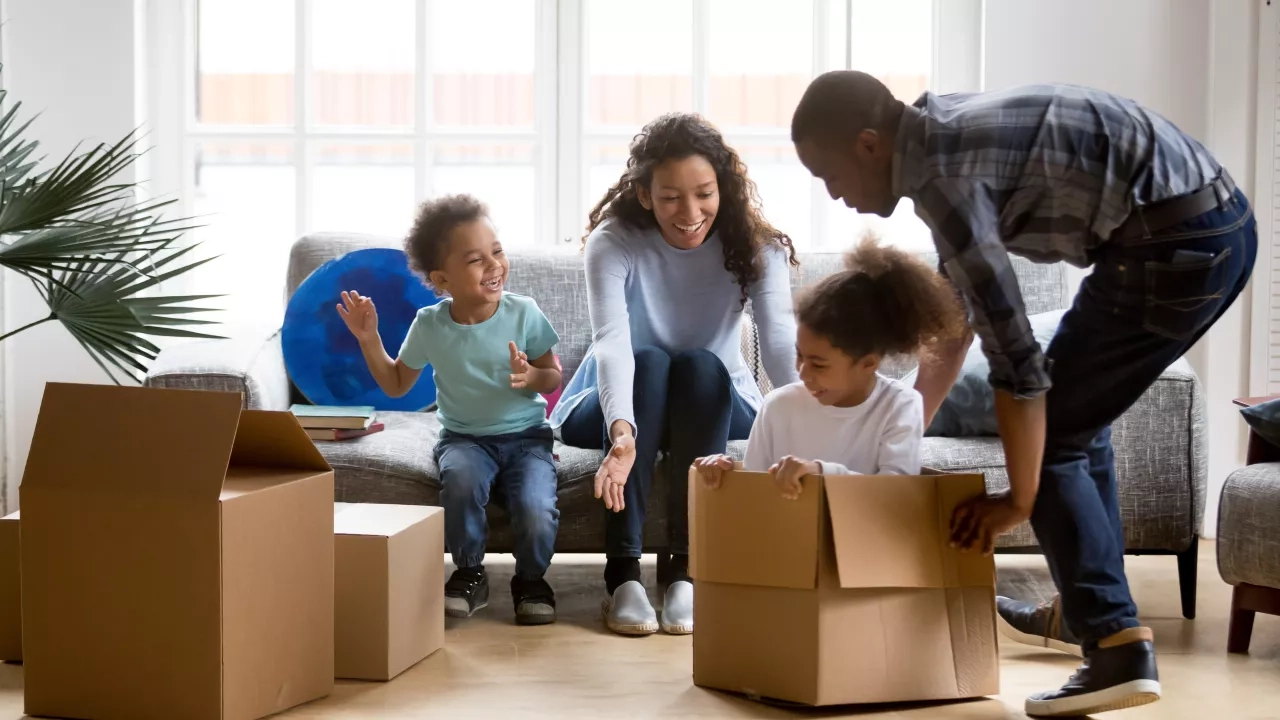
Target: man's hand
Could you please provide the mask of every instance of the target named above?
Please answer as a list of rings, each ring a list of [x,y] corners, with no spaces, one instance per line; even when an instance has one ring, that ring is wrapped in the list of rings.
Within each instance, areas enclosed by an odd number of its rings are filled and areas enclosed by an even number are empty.
[[[1031,509],[1015,506],[1009,493],[1005,492],[994,496],[978,496],[965,501],[956,507],[951,520],[951,546],[970,551],[978,551],[985,555],[993,554],[997,537],[1012,529],[1029,518]]]
[[[625,485],[636,459],[636,448],[629,422],[616,420],[611,428],[612,446],[596,474],[594,481],[594,497],[603,498],[606,508],[619,513],[625,506]]]
[[[696,459],[694,465],[704,485],[711,490],[719,487],[724,473],[734,469],[734,461],[726,455],[720,454]]]
[[[788,454],[770,468],[769,472],[785,499],[792,500],[798,499],[802,489],[801,478],[806,475],[816,475],[821,474],[821,466],[815,461],[802,460]]]
[[[530,381],[529,374],[530,367],[526,353],[519,350],[515,342],[513,340],[509,345],[511,377],[510,375],[510,381],[512,389],[522,389],[527,387]]]
[[[364,296],[354,291],[342,291],[341,296],[342,302],[337,305],[337,311],[347,327],[362,345],[378,339],[378,321],[376,308],[371,298]]]

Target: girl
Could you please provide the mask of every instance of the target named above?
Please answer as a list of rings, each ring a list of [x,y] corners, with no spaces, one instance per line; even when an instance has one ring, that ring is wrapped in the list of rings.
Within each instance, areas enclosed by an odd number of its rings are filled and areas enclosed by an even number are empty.
[[[922,398],[913,388],[877,373],[882,360],[888,355],[913,354],[932,340],[962,336],[967,328],[959,300],[947,282],[924,262],[903,250],[882,247],[869,237],[846,259],[847,270],[823,279],[798,302],[797,359],[800,381],[775,390],[767,397],[749,436],[744,469],[770,472],[784,497],[795,499],[801,491],[801,478],[808,474],[919,474],[921,466],[920,448],[924,429]],[[697,459],[698,474],[711,488],[719,485],[723,472],[734,468],[733,460],[721,454]]]
[[[551,417],[565,444],[610,451],[595,478],[595,493],[611,512],[607,519],[604,617],[608,627],[619,634],[646,635],[659,630],[658,618],[640,581],[639,559],[644,545],[645,510],[659,449],[670,454],[668,542],[673,561],[658,583],[665,586],[661,628],[670,633],[692,633],[692,585],[688,580],[687,470],[698,456],[725,452],[728,440],[746,438],[763,397],[740,351],[740,331],[745,302],[750,299],[769,377],[777,385],[794,382],[794,322],[788,264],[796,264],[790,238],[765,221],[744,164],[713,127],[697,115],[676,113],[654,119],[634,138],[626,171],[592,211],[585,251],[587,295],[594,342]]]

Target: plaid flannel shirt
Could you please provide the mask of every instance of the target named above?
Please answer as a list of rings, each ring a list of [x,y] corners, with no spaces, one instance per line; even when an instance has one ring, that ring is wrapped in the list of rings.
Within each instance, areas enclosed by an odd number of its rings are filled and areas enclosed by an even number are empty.
[[[1224,172],[1203,146],[1162,117],[1130,100],[1087,88],[1059,85],[1025,87],[981,94],[923,95],[905,110],[898,129],[893,167],[894,194],[912,199],[916,213],[933,232],[941,270],[962,293],[989,364],[991,385],[1021,398],[1037,397],[1050,389],[1049,363],[1034,337],[1009,257],[1010,252],[1037,262],[1065,261],[1082,268],[1091,265],[1090,253],[1126,220],[1133,207],[1196,191]]]

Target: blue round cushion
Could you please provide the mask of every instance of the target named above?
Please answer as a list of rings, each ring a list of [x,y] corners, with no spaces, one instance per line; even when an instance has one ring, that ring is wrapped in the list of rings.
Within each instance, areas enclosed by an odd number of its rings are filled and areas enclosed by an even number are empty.
[[[396,357],[419,308],[437,303],[440,299],[409,269],[406,254],[398,249],[371,248],[354,251],[326,263],[317,269],[301,284],[288,303],[282,329],[282,346],[287,372],[298,390],[313,404],[347,406],[370,405],[379,410],[419,411],[435,402],[436,390],[430,367],[425,368],[414,387],[403,397],[391,398],[381,391],[370,372],[356,339],[346,327],[336,308],[343,290],[353,290],[374,300],[379,320],[379,331],[385,348],[391,357]]]

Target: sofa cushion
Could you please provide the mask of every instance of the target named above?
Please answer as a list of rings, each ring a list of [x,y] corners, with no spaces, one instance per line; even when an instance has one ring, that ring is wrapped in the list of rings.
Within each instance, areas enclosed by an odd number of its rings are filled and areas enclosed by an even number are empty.
[[[390,503],[438,505],[440,484],[433,452],[441,429],[436,413],[380,412],[377,418],[386,425],[383,431],[352,440],[317,442],[317,446],[335,471],[335,499],[342,502],[365,503]],[[556,443],[558,490],[562,503],[575,501],[584,490],[589,496],[592,492],[589,481],[603,458],[602,451],[580,449]]]
[[[1220,576],[1229,584],[1247,583],[1265,587],[1280,588],[1280,463],[1262,463],[1244,467],[1232,473],[1227,479],[1222,490],[1218,527],[1217,554]]]

